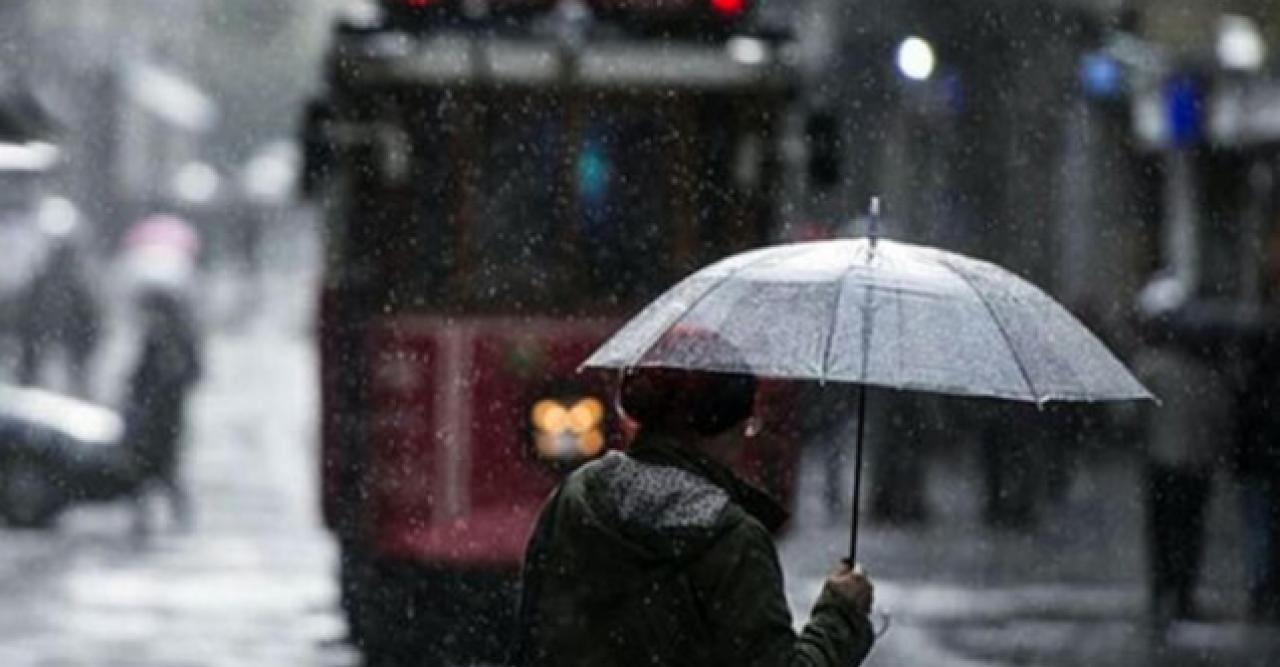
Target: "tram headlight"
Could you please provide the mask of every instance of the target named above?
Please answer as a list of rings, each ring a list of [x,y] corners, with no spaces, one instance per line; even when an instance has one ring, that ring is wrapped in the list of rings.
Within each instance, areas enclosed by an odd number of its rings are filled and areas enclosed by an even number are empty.
[[[531,412],[531,419],[535,430],[546,433],[559,433],[565,429],[568,419],[568,413],[563,404],[553,399],[545,399],[536,403]]]
[[[604,413],[604,406],[597,398],[589,397],[577,401],[567,412],[567,425],[572,432],[582,435],[598,429],[603,419]]]
[[[562,462],[569,462],[594,457],[602,451],[605,445],[604,427],[605,407],[599,399],[589,396],[566,400],[548,398],[536,402],[530,410],[530,421],[534,447],[539,458]]]

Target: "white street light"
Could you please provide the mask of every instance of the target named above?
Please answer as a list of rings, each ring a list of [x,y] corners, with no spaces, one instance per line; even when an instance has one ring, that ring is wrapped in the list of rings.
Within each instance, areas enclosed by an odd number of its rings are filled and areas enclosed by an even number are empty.
[[[936,57],[933,48],[929,42],[920,37],[912,36],[903,40],[897,49],[896,62],[899,71],[906,77],[915,81],[925,81],[931,77],[936,66]]]
[[[185,203],[199,205],[210,203],[216,195],[220,185],[220,178],[216,170],[207,164],[200,162],[190,162],[179,169],[173,179],[172,187],[178,198]]]
[[[1227,15],[1219,18],[1216,47],[1216,54],[1221,65],[1228,69],[1244,71],[1255,71],[1263,65],[1266,55],[1266,45],[1257,24],[1247,16]]]

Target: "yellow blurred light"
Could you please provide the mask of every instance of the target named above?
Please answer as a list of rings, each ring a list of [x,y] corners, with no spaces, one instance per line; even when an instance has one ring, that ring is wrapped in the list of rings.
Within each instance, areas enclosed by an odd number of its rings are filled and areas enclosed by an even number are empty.
[[[576,400],[571,406],[551,398],[541,400],[534,404],[529,413],[533,432],[533,443],[539,457],[544,459],[570,461],[594,457],[603,451],[607,443],[602,425],[605,417],[605,406],[599,399],[589,396]]]
[[[545,433],[554,434],[562,432],[568,428],[570,418],[569,413],[562,404],[550,399],[545,399],[535,404],[531,411],[531,420],[535,428]]]
[[[580,452],[586,457],[592,457],[600,453],[604,446],[605,440],[603,435],[600,430],[596,429],[580,436],[578,443]]]
[[[600,423],[604,415],[604,409],[602,404],[598,399],[589,397],[578,401],[568,412],[568,428],[575,434],[582,435],[594,430]]]

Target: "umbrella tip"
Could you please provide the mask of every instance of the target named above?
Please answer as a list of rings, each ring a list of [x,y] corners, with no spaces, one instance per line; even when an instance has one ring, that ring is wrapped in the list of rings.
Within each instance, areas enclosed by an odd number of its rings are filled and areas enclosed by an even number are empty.
[[[881,209],[881,198],[878,196],[872,196],[870,200],[869,209],[869,231],[868,236],[873,247],[877,244],[878,240],[879,232]]]

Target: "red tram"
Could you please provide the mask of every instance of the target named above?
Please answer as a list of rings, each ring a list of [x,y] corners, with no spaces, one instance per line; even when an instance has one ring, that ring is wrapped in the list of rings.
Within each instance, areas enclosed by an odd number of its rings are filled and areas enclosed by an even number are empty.
[[[330,57],[326,91],[310,106],[306,126],[306,190],[324,207],[326,252],[320,319],[324,517],[341,546],[344,602],[354,636],[373,660],[412,653],[484,661],[501,657],[512,614],[521,556],[536,510],[563,472],[625,442],[624,429],[613,412],[609,378],[579,374],[576,367],[621,321],[682,276],[710,260],[775,239],[784,162],[780,146],[783,123],[795,98],[795,73],[777,42],[748,35],[753,9],[745,0],[543,1],[386,0],[381,16],[338,25]]]

